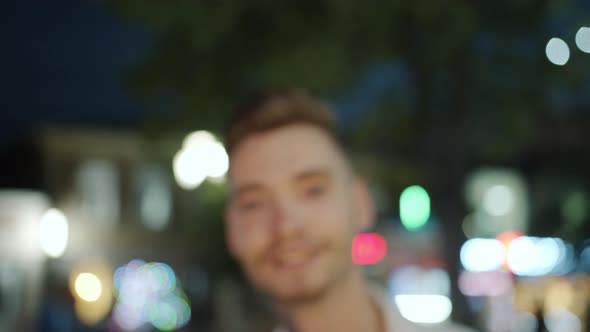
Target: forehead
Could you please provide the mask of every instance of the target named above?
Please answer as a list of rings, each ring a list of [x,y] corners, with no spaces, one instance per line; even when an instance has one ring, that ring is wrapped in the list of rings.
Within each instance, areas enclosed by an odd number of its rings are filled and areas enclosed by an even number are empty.
[[[252,182],[264,184],[287,180],[305,171],[321,169],[333,172],[336,176],[346,171],[346,162],[344,156],[330,136],[321,129],[311,125],[301,124],[294,124],[249,136],[237,145],[230,157],[230,185],[233,187]]]

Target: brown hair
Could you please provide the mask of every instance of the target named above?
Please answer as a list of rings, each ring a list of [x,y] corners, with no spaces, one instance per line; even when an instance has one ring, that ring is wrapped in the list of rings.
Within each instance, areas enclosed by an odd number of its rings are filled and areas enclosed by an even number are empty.
[[[341,147],[336,130],[335,120],[328,106],[302,90],[293,88],[277,88],[260,91],[254,94],[234,110],[225,135],[226,147],[230,154],[236,146],[248,136],[289,125],[299,123],[312,125],[322,129]]]

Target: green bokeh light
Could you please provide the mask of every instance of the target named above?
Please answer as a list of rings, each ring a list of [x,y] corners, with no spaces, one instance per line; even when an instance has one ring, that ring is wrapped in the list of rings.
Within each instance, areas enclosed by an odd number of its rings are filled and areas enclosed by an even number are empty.
[[[407,188],[403,191],[400,197],[400,218],[402,223],[408,230],[413,231],[419,230],[421,228],[425,225],[430,217],[431,209],[430,202],[430,198],[426,190],[420,186],[416,185]]]
[[[175,308],[169,304],[165,302],[161,302],[151,306],[149,314],[150,321],[154,327],[161,331],[169,331],[174,330],[177,326],[178,317]]]

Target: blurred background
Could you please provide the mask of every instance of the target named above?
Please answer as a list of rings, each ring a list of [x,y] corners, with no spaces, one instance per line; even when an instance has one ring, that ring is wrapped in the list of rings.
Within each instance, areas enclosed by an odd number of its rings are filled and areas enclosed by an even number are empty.
[[[5,2],[0,14],[2,43],[0,105],[0,331],[261,331],[272,324],[268,300],[250,289],[224,247],[222,215],[228,161],[220,136],[232,105],[259,86],[290,85],[304,87],[328,101],[339,117],[341,134],[360,168],[371,181],[379,218],[375,228],[355,238],[351,258],[365,269],[367,277],[385,286],[404,318],[420,323],[441,324],[451,319],[484,331],[590,331],[590,2],[585,0],[452,1],[254,1],[25,0]]]

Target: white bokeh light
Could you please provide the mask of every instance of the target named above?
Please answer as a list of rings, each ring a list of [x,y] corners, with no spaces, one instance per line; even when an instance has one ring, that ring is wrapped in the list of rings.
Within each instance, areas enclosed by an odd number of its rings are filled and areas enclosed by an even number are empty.
[[[398,308],[401,315],[406,319],[412,322],[420,324],[435,324],[444,322],[450,317],[452,310],[452,304],[450,300],[447,296],[439,295],[399,295],[395,296],[395,303]]]
[[[508,186],[504,185],[494,185],[487,190],[484,194],[482,203],[484,208],[490,215],[495,216],[502,216],[507,214],[511,211],[514,206],[515,196],[513,191]]]
[[[224,147],[221,143],[217,142],[212,142],[203,146],[204,153],[207,155],[206,170],[208,177],[218,178],[223,177],[228,170],[229,166],[229,160],[228,156]]]
[[[398,268],[393,271],[388,281],[388,287],[392,296],[408,294],[425,294],[444,295],[446,296],[450,294],[450,278],[448,272],[440,268],[428,269],[424,269],[417,266],[403,266]]]
[[[220,142],[216,141],[213,135],[205,131],[198,131],[188,135],[184,141],[182,149],[175,155],[173,162],[173,166],[175,177],[179,185],[185,189],[193,189],[197,187],[207,178],[218,179],[223,178],[229,168],[229,158],[224,147]]]
[[[590,27],[581,27],[576,34],[575,39],[576,44],[578,48],[582,51],[586,53],[590,53]]]
[[[445,322],[449,317],[452,310],[452,305],[449,299],[450,289],[450,278],[448,272],[440,268],[426,269],[416,266],[411,265],[399,267],[393,271],[388,281],[388,286],[390,293],[390,298],[399,310],[400,314],[406,319],[413,322],[423,324],[435,324]]]
[[[143,312],[133,307],[131,303],[117,303],[113,310],[113,319],[117,325],[121,328],[125,330],[131,331],[139,329],[141,326],[146,324]]]
[[[60,211],[56,209],[49,209],[41,218],[39,229],[39,239],[42,250],[50,257],[55,258],[60,257],[64,253],[67,246],[69,233],[68,222],[64,214]]]
[[[547,313],[544,317],[544,322],[546,327],[549,332],[582,332],[582,325],[579,317],[574,314],[566,309],[562,307],[561,309]]]
[[[551,38],[547,44],[545,49],[548,60],[552,63],[556,65],[565,65],[568,61],[570,57],[570,51],[568,45],[562,39],[558,38]]]
[[[469,240],[462,245],[460,252],[460,259],[463,266],[466,270],[473,271],[491,271],[501,268],[504,262],[505,256],[505,247],[501,242],[495,239],[474,238]]]
[[[189,148],[212,142],[216,142],[216,140],[214,136],[209,132],[208,131],[200,130],[201,131],[196,131],[191,133],[184,138],[183,143],[183,148]]]
[[[175,177],[178,184],[183,188],[188,190],[198,187],[205,179],[207,175],[201,163],[202,157],[199,150],[195,151],[196,150],[183,149],[176,154],[173,160],[173,168]]]
[[[542,276],[550,273],[563,264],[563,260],[566,260],[565,249],[565,244],[560,239],[552,238],[539,238],[523,236],[513,240],[508,250],[507,257],[507,262],[512,272],[517,275],[522,276]]]

